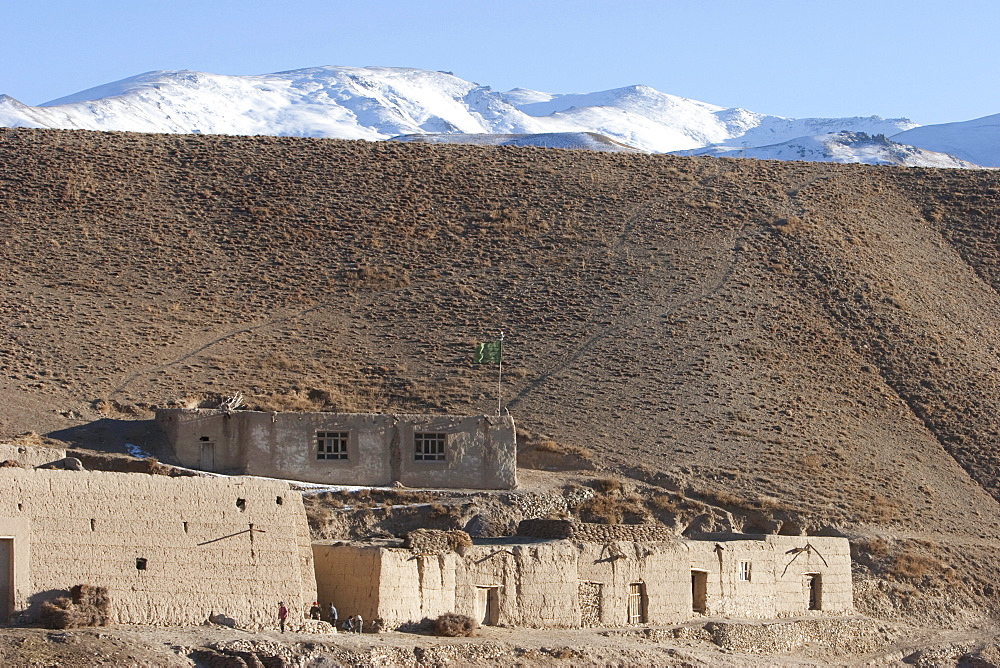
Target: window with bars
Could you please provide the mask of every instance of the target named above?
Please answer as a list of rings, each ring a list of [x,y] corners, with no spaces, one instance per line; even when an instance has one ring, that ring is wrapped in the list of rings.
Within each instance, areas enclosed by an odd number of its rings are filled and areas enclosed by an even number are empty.
[[[446,445],[446,434],[442,433],[436,433],[414,432],[414,457],[415,461],[444,461],[446,458],[445,443]]]
[[[317,460],[344,460],[348,459],[348,432],[317,432]]]
[[[748,582],[751,581],[751,562],[743,561],[739,563],[739,580]]]

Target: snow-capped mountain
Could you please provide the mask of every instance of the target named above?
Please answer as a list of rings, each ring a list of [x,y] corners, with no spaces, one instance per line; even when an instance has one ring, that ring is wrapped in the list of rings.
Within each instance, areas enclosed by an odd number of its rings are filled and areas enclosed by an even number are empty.
[[[1000,113],[968,121],[917,127],[892,136],[891,140],[912,145],[928,150],[946,153],[981,166],[992,167],[1000,167]]]
[[[424,141],[494,143],[618,150],[618,144],[649,152],[687,151],[709,147],[748,154],[746,150],[844,130],[871,135],[896,135],[917,127],[910,120],[873,117],[789,119],[736,108],[726,108],[671,95],[640,85],[584,94],[554,94],[524,89],[499,92],[448,73],[406,68],[329,66],[250,76],[231,76],[189,71],[154,71],[94,88],[32,107],[7,96],[0,96],[0,125],[11,126],[174,133],[257,134],[384,140],[405,135],[429,135]]]
[[[478,134],[455,133],[451,134],[420,134],[395,136],[389,141],[396,141],[414,143],[436,143],[505,146],[528,146],[598,151],[605,152],[623,152],[640,153],[641,151],[615,141],[603,135],[587,132],[570,133],[501,134],[482,133]]]
[[[953,155],[925,150],[888,139],[883,135],[871,135],[859,132],[841,131],[807,137],[800,137],[784,142],[768,146],[735,149],[718,146],[679,152],[684,155],[707,155],[722,157],[810,161],[952,168],[976,168],[978,165],[959,159]]]

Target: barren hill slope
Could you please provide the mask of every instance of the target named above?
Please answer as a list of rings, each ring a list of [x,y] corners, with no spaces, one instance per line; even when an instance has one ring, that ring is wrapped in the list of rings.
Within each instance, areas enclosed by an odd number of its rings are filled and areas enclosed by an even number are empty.
[[[471,345],[506,331],[504,401],[523,429],[590,452],[597,465],[698,498],[742,507],[741,527],[775,530],[764,510],[782,509],[795,529],[890,527],[901,535],[952,534],[988,544],[1000,537],[1000,428],[996,368],[1000,346],[996,217],[1000,174],[580,152],[524,148],[419,145],[262,137],[179,136],[8,129],[0,133],[0,320],[5,335],[0,350],[0,437],[30,430],[65,435],[100,416],[128,417],[152,406],[241,390],[261,408],[491,412],[495,409],[496,367],[471,365]]]

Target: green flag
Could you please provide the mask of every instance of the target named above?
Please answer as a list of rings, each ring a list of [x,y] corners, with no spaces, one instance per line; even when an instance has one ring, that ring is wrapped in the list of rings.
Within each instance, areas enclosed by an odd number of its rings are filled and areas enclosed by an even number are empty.
[[[484,342],[477,345],[474,353],[472,362],[475,364],[485,364],[489,363],[496,364],[501,364],[502,345],[501,341]]]

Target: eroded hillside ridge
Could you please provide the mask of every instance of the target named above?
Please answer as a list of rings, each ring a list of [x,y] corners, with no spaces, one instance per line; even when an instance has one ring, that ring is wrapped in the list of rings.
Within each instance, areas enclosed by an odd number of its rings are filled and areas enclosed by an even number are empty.
[[[997,535],[998,427],[995,373],[999,312],[995,219],[999,174],[863,166],[577,152],[531,148],[422,145],[266,137],[192,136],[9,129],[0,131],[0,259],[3,271],[0,434],[65,430],[88,421],[241,389],[259,409],[396,410],[487,414],[495,410],[496,369],[469,363],[472,344],[506,331],[504,398],[521,427],[583,453],[598,465],[708,501],[726,499],[752,512],[794,508],[805,528],[874,523],[979,536]]]

